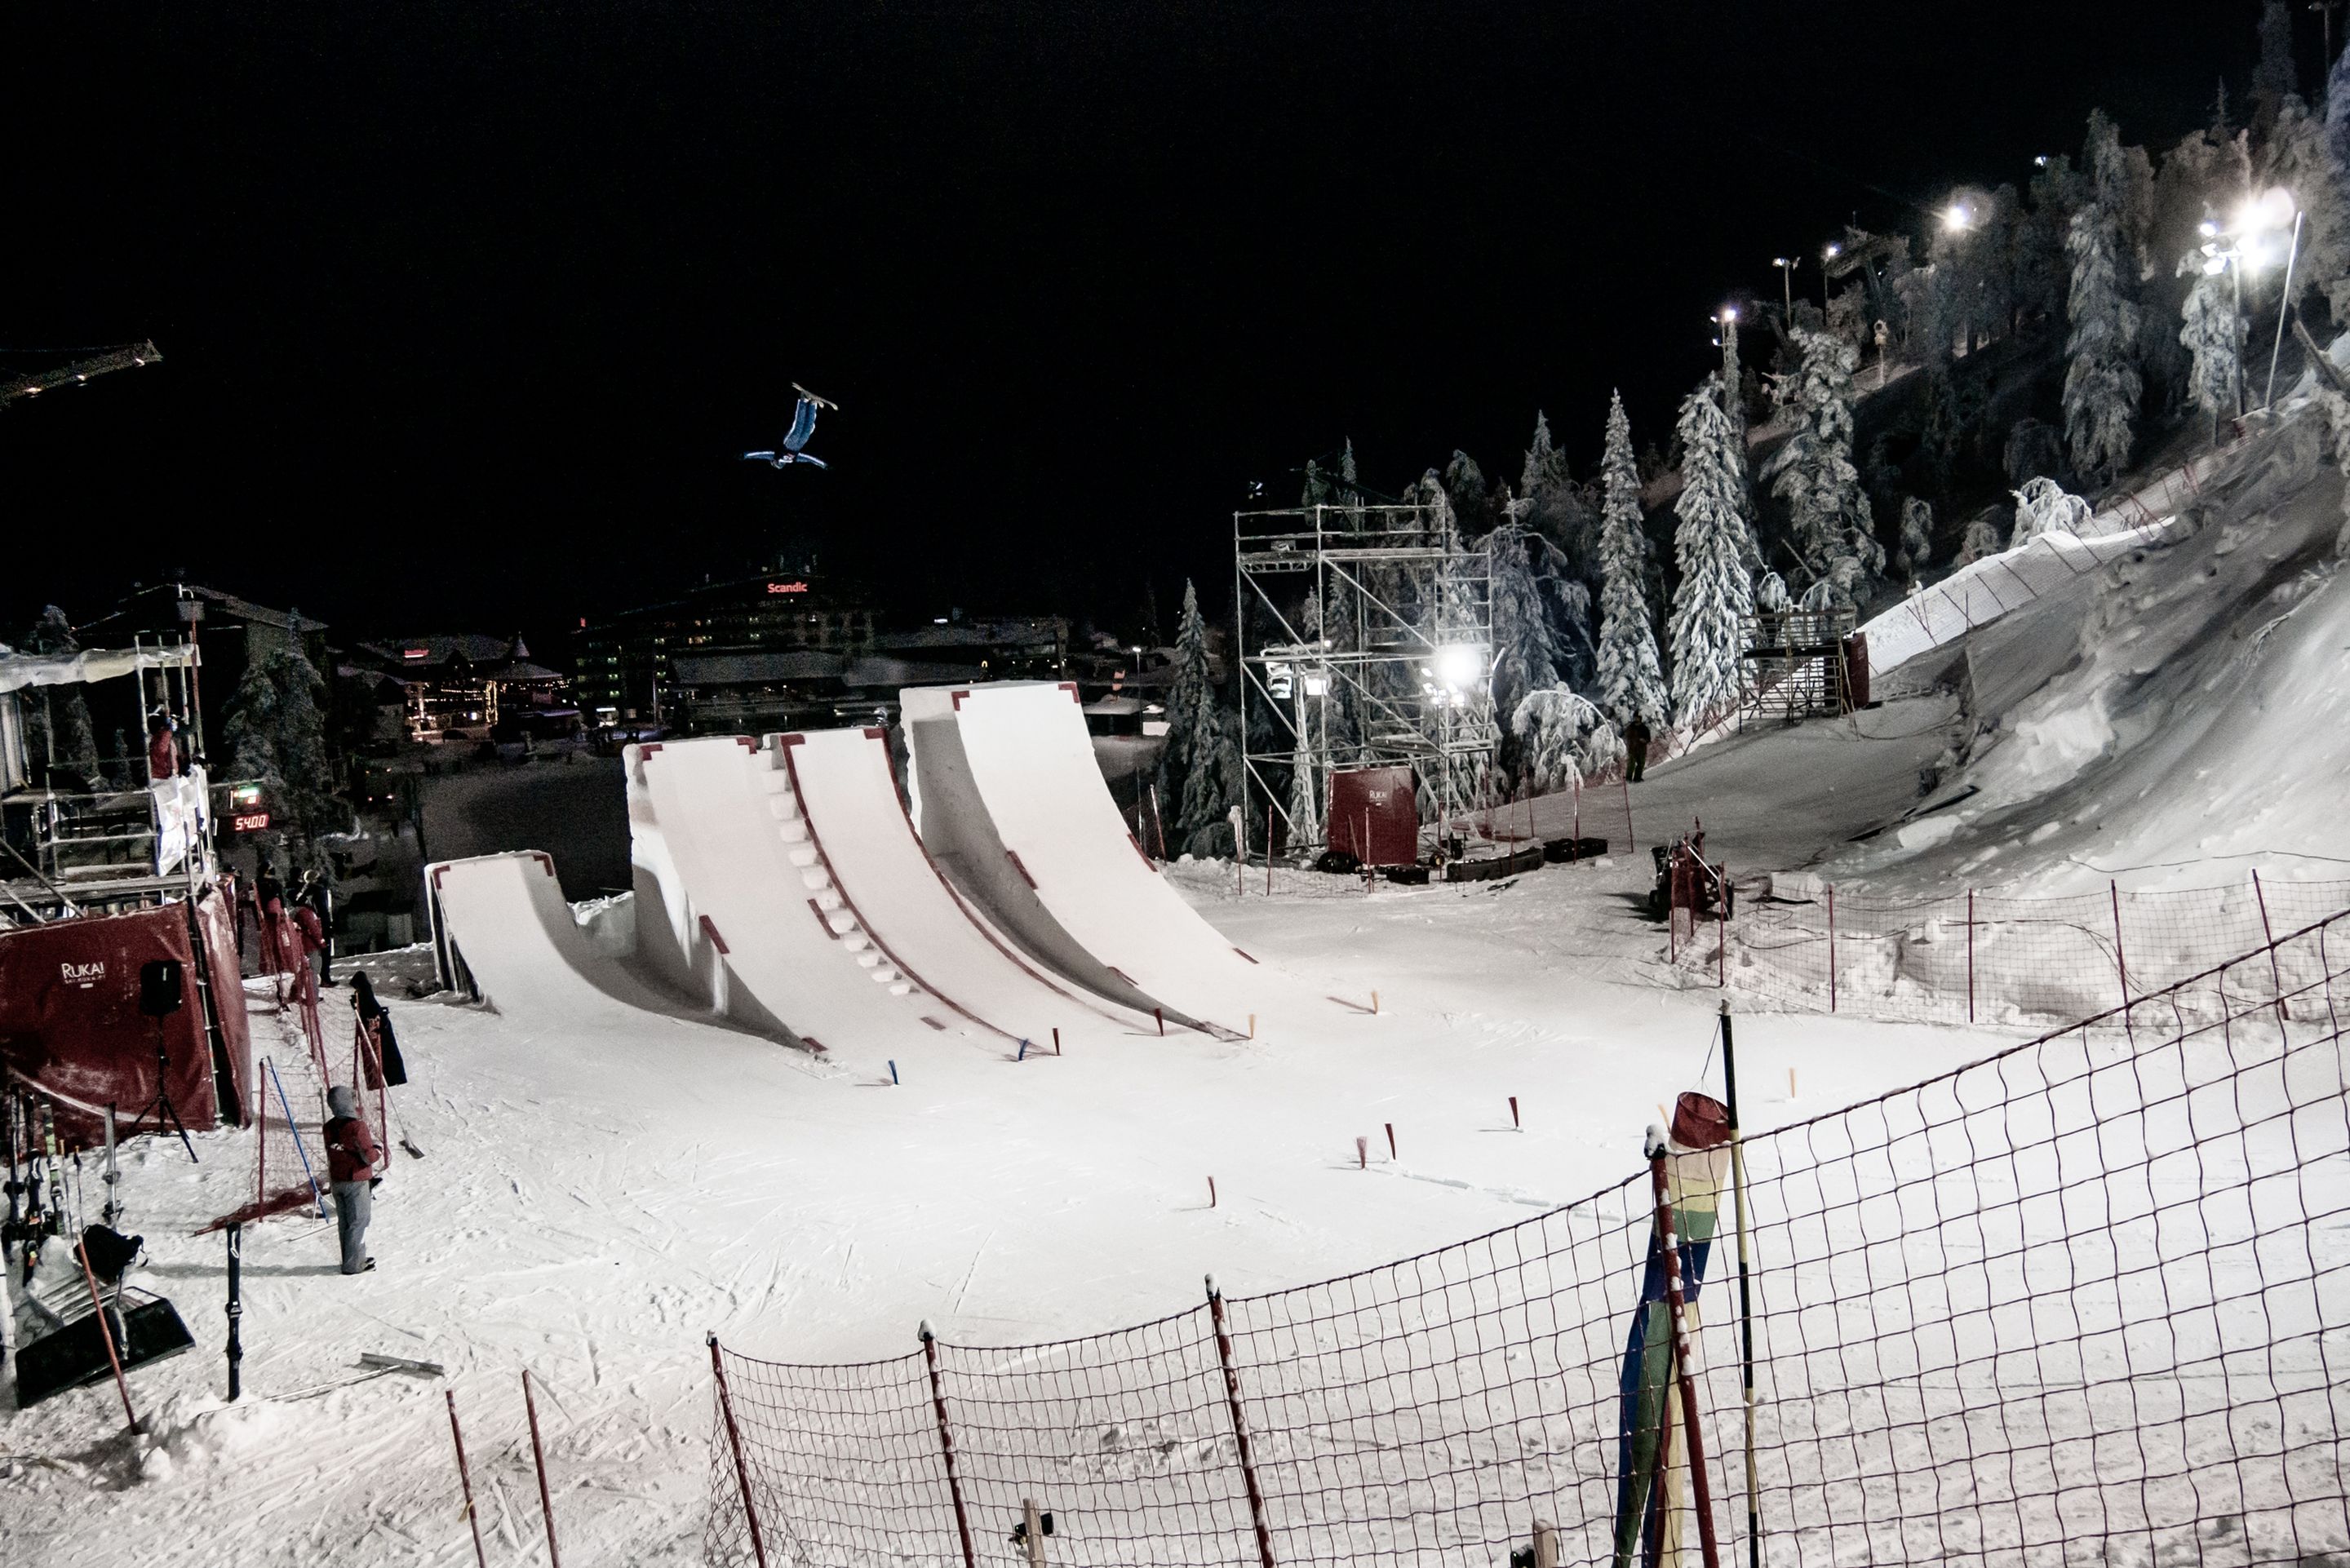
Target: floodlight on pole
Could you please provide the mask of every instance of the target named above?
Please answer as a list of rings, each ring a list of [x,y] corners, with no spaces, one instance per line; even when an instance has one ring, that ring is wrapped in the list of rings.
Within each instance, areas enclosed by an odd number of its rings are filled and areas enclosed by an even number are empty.
[[[1783,274],[1783,306],[1786,313],[1788,323],[1792,327],[1792,272],[1800,263],[1800,257],[1781,256],[1773,258],[1773,264]]]
[[[1956,232],[1965,230],[1971,223],[1971,215],[1964,203],[1953,202],[1942,213],[1943,227],[1948,231]]]
[[[1440,646],[1435,650],[1434,673],[1443,684],[1455,691],[1474,685],[1485,673],[1487,649],[1480,644],[1459,643]]]

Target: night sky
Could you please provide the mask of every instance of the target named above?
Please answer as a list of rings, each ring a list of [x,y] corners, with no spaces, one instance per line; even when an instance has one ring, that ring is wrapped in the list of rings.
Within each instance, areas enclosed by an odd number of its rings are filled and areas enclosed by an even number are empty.
[[[520,628],[545,641],[581,616],[659,597],[803,538],[907,608],[1045,609],[1128,620],[1149,578],[1168,613],[1187,573],[1228,598],[1230,513],[1253,478],[1290,502],[1303,462],[1353,437],[1367,483],[1391,492],[1461,447],[1513,481],[1538,406],[1585,473],[1615,384],[1645,446],[1711,359],[1707,313],[1734,291],[1777,294],[1773,254],[1815,250],[1846,220],[1915,230],[1954,182],[2024,182],[2034,152],[2077,151],[2087,110],[2104,104],[2129,140],[2162,147],[2206,119],[2220,74],[2241,103],[2256,44],[2252,0],[2151,13],[2138,5],[1188,5],[175,4],[13,7],[0,33],[6,116],[0,348],[66,348],[153,337],[169,362],[0,411],[0,639],[50,600],[88,619],[131,585],[173,572],[325,617],[342,633]],[[775,472],[735,456],[780,436],[795,379],[837,400],[810,446],[834,467]],[[2295,5],[2305,77],[2317,73],[2316,19]]]

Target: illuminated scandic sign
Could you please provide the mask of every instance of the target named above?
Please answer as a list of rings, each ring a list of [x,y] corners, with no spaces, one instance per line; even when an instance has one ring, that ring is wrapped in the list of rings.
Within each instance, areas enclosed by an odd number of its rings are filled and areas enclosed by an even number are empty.
[[[766,584],[765,592],[770,595],[805,594],[809,591],[807,584],[804,581],[795,581],[780,582],[771,581]]]

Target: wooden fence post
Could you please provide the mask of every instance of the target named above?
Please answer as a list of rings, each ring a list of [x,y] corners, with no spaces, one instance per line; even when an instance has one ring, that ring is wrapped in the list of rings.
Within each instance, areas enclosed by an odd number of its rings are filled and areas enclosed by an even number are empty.
[[[1206,1283],[1216,1344],[1227,1397],[1229,1414],[1236,1442],[1237,1458],[1242,1470],[1262,1568],[1276,1568],[1262,1490],[1255,1470],[1223,1301],[1211,1275]]]
[[[757,1516],[744,1454],[724,1372],[719,1343],[713,1334],[707,1336],[719,1404],[725,1425],[757,1568],[766,1568],[762,1528]]]
[[[946,1406],[934,1335],[926,1321],[919,1328],[931,1391],[946,1476],[965,1568],[977,1568],[974,1543],[956,1463],[953,1438]]]

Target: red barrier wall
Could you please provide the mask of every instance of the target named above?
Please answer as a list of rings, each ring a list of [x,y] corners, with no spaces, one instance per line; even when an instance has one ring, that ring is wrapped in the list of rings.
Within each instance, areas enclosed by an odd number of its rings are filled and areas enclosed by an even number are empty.
[[[223,1121],[206,1022],[206,1001],[195,969],[189,905],[178,901],[127,914],[64,919],[0,933],[0,1065],[54,1102],[61,1146],[84,1148],[102,1142],[104,1107],[115,1106],[120,1135],[162,1130],[155,1109],[160,1062],[173,1109],[190,1131],[210,1129]],[[182,1003],[168,1017],[151,1019],[139,1011],[140,966],[160,958],[181,961]],[[240,1033],[244,1022],[242,986],[232,980],[213,1002],[225,1037],[232,1016]],[[220,911],[204,909],[196,917],[207,929],[207,957],[219,954],[226,938]],[[231,1050],[233,1077],[244,1053]]]

